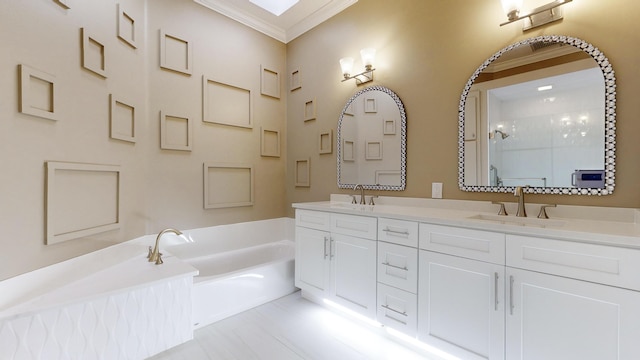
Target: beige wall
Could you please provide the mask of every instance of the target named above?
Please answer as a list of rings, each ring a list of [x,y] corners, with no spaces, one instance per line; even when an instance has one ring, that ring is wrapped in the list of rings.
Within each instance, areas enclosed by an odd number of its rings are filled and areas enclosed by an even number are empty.
[[[335,146],[332,155],[318,155],[318,133],[335,128],[342,106],[358,89],[353,82],[340,83],[339,57],[358,56],[359,49],[370,46],[378,48],[374,83],[392,88],[403,100],[408,116],[408,169],[407,190],[383,195],[429,197],[432,182],[444,182],[444,198],[513,201],[509,194],[472,194],[457,190],[457,108],[461,90],[473,71],[487,57],[508,44],[534,35],[563,34],[579,37],[598,46],[612,61],[618,80],[618,163],[615,195],[604,197],[578,197],[528,196],[530,202],[629,207],[638,207],[640,194],[636,189],[640,168],[635,157],[640,151],[638,113],[635,99],[640,92],[637,46],[640,36],[633,15],[640,11],[640,2],[618,0],[614,6],[598,0],[578,0],[565,6],[565,21],[523,34],[519,24],[499,27],[504,18],[498,0],[363,0],[286,45],[186,0],[103,0],[71,1],[72,9],[64,10],[52,0],[0,1],[0,99],[0,163],[3,169],[0,178],[0,280],[165,227],[188,228],[292,215],[291,202],[324,200],[339,190],[336,184]],[[47,160],[121,165],[122,175],[121,229],[50,246],[44,246],[44,164]],[[202,162],[252,163],[256,168],[255,206],[227,209],[202,209]],[[202,74],[251,89],[254,95],[254,129],[249,130],[202,123]],[[18,63],[55,74],[61,120],[56,122],[18,113]],[[194,72],[190,77],[159,69],[158,33],[160,28],[186,37],[194,43]],[[159,110],[177,112],[195,120],[194,151],[159,150]],[[130,100],[137,107],[138,139],[135,145],[108,138],[108,96],[112,92]],[[106,42],[108,79],[100,79],[80,67],[80,27],[86,27]],[[116,38],[116,3],[121,3],[137,18],[140,43],[135,51]],[[282,71],[282,96],[279,101],[260,95],[259,69],[262,64]],[[259,155],[260,125],[281,130],[283,141],[281,158],[264,158]],[[295,188],[292,169],[295,159],[311,158],[311,188]],[[303,103],[314,98],[318,104],[317,119],[303,123]],[[289,92],[288,75],[296,68],[302,73],[302,89]]]
[[[443,182],[443,198],[459,199],[515,201],[511,194],[487,194],[463,192],[458,189],[457,112],[461,92],[470,76],[484,60],[505,46],[523,39],[540,35],[560,34],[577,37],[593,44],[603,51],[613,65],[617,79],[617,150],[616,187],[613,195],[601,197],[528,195],[528,202],[623,207],[639,207],[640,193],[637,187],[640,170],[637,156],[640,152],[638,110],[636,98],[640,93],[638,60],[640,52],[634,44],[640,41],[640,26],[632,15],[640,12],[640,3],[632,0],[620,0],[613,3],[596,0],[575,1],[564,6],[565,17],[562,21],[522,34],[521,23],[499,27],[505,18],[499,0],[396,0],[361,0],[356,4],[287,45],[287,64],[289,73],[299,67],[303,78],[303,88],[289,94],[288,102],[288,202],[325,201],[330,193],[351,192],[338,189],[336,183],[335,147],[333,155],[317,155],[317,132],[335,128],[341,111],[348,99],[361,88],[352,81],[342,83],[338,59],[351,55],[359,65],[359,49],[366,47],[377,47],[375,81],[364,85],[384,85],[396,92],[403,101],[408,116],[407,186],[404,192],[379,192],[382,196],[431,197],[431,182]],[[294,187],[292,166],[295,159],[311,157],[311,188]],[[318,102],[318,119],[306,123],[302,121],[302,104],[313,97]],[[541,5],[527,0],[525,6]]]
[[[285,216],[285,140],[286,132],[285,45],[189,0],[154,0],[148,2],[149,52],[154,55],[159,53],[158,31],[162,29],[169,34],[174,33],[194,41],[194,72],[191,77],[159,69],[157,56],[148,56],[149,77],[150,121],[156,125],[149,128],[149,134],[154,141],[160,137],[158,121],[160,110],[186,116],[195,119],[193,152],[161,150],[156,141],[151,145],[148,160],[152,165],[148,179],[148,233],[155,233],[166,227],[191,228]],[[203,162],[253,164],[255,168],[255,206],[203,210]],[[249,129],[202,122],[202,75],[220,82],[251,90],[253,105],[253,129]],[[260,127],[281,131],[281,158],[260,157]],[[261,65],[281,72],[281,99],[261,95],[260,71]]]
[[[70,1],[71,9],[65,10],[52,0],[0,1],[0,138],[0,280],[141,235],[157,232],[165,227],[190,228],[285,216],[285,145],[283,140],[280,158],[260,157],[260,126],[277,129],[285,136],[286,98],[278,100],[260,95],[260,64],[285,73],[285,45],[196,4],[190,0],[96,0]],[[45,245],[45,161],[57,161],[121,165],[121,229],[52,245]],[[255,167],[255,206],[205,210],[203,206],[203,162],[249,163]],[[202,123],[202,74],[250,89],[253,95],[254,129],[241,129]],[[18,70],[20,63],[55,75],[57,106],[61,117],[57,122],[18,113]],[[187,76],[159,69],[159,31],[162,27],[168,33],[185,37],[194,44],[193,75]],[[160,109],[190,118],[194,123],[194,146],[191,152],[160,150]],[[137,141],[133,144],[109,138],[109,96],[111,92],[136,107]],[[95,36],[105,43],[107,80],[82,69],[80,61],[80,30],[84,26]],[[135,50],[116,38],[116,6],[118,2],[136,19],[138,46]]]

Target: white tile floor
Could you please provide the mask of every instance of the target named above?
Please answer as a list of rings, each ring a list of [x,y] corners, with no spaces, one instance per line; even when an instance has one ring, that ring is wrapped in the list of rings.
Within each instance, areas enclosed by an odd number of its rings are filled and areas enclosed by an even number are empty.
[[[297,292],[293,294],[194,331],[194,340],[152,357],[153,360],[230,360],[234,359],[243,360],[259,359],[270,360],[309,359],[344,360],[361,359],[385,359],[412,360],[437,359],[414,351],[397,343],[378,329],[349,320],[323,307],[304,299]]]

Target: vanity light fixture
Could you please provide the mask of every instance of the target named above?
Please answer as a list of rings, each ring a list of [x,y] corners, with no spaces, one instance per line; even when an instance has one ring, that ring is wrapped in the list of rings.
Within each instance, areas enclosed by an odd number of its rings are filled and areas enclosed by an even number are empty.
[[[351,75],[353,68],[354,63],[354,59],[350,57],[340,59],[340,63],[344,79],[343,78],[342,82],[352,79],[355,79],[357,85],[360,85],[369,82],[373,80],[373,72],[376,69],[372,67],[374,62],[376,50],[373,48],[365,48],[360,51],[361,56],[365,69],[364,71],[354,75]]]
[[[528,14],[520,15],[522,7],[523,0],[501,0],[503,8],[509,20],[499,25],[502,26],[524,19],[523,30],[524,31],[553,22],[563,18],[561,6],[574,0],[555,0],[549,3],[531,10]]]

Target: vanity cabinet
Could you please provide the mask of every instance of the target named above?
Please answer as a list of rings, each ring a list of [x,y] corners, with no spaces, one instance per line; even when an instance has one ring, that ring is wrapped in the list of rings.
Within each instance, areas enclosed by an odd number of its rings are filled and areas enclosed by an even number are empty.
[[[635,235],[597,239],[595,234],[588,234],[588,239],[581,239],[578,231],[507,226],[479,227],[476,223],[448,225],[421,222],[411,218],[357,215],[302,209],[296,209],[296,285],[305,293],[319,299],[326,298],[376,320],[387,327],[392,328],[462,359],[553,360],[640,359],[640,249],[635,246]]]
[[[504,248],[505,234],[499,233],[427,224],[420,224],[419,282],[418,287],[418,338],[422,341],[464,359],[503,359],[505,335],[504,330],[505,313],[504,288],[505,271],[504,262]]]
[[[392,328],[415,338],[417,331],[417,293],[418,271],[418,222],[381,218],[378,222],[378,238],[377,291],[378,295],[377,304],[377,321],[386,326]]]
[[[640,250],[513,235],[507,235],[507,274],[508,300],[506,326],[507,359],[578,359],[582,360],[597,359],[640,359],[640,343],[638,339],[638,325],[640,321],[640,294],[638,290],[640,258]]]
[[[296,210],[296,241],[295,284],[306,294],[318,299],[327,299],[370,318],[376,318],[376,241],[377,218],[373,217],[359,216],[303,210]]]

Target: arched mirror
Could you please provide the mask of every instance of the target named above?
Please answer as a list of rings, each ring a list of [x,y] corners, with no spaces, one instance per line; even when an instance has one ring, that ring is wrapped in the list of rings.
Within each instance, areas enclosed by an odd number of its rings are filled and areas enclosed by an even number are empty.
[[[487,192],[512,192],[516,186],[526,186],[527,193],[582,195],[607,195],[613,192],[615,185],[615,155],[616,89],[614,72],[610,63],[603,53],[592,45],[579,39],[565,36],[541,36],[524,40],[503,48],[481,64],[468,81],[462,94],[459,107],[459,186],[464,191]]]
[[[406,116],[403,104],[398,96],[388,88],[381,86],[372,86],[359,91],[348,100],[339,118],[337,130],[337,180],[339,188],[352,188],[357,184],[361,184],[365,189],[384,190],[404,190],[406,185]]]

